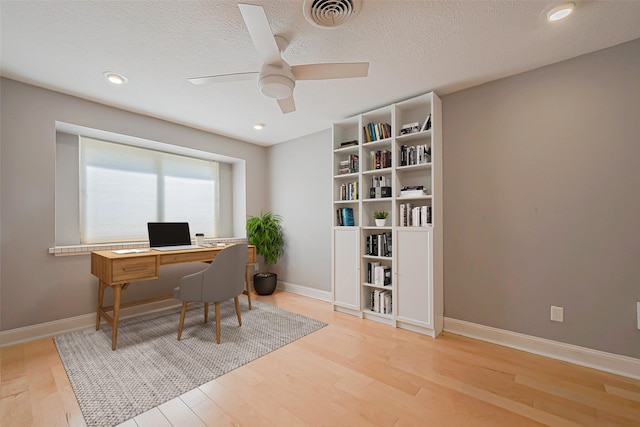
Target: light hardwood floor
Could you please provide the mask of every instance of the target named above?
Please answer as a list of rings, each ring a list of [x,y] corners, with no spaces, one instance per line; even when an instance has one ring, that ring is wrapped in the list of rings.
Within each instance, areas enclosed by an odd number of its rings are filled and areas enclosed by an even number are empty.
[[[435,339],[331,311],[330,304],[283,292],[257,299],[327,322],[328,326],[122,424],[127,427],[146,426],[395,426],[640,426],[640,381],[614,375],[447,333]],[[52,340],[48,338],[0,349],[0,425],[5,426],[83,426],[83,418]]]

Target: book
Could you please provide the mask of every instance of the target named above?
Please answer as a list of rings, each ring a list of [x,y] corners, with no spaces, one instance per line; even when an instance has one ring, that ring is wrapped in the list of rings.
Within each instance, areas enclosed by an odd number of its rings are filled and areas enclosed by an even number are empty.
[[[392,312],[392,295],[390,291],[384,291],[384,313],[387,314],[391,314]]]
[[[379,266],[381,262],[376,261],[374,262],[368,262],[367,265],[367,283],[373,283],[374,281],[374,274],[375,268]]]
[[[431,114],[428,114],[427,118],[426,118],[421,130],[422,131],[430,130],[431,128]]]
[[[391,126],[387,123],[377,123],[371,122],[363,127],[363,136],[365,142],[372,142],[392,137],[391,136]]]
[[[402,135],[419,132],[420,130],[419,122],[413,122],[415,123],[411,123],[403,125],[401,129],[400,134]]]
[[[358,140],[349,140],[351,141],[347,141],[340,143],[340,147],[344,147],[353,146],[358,144]]]
[[[342,218],[343,226],[353,226],[355,225],[353,213],[353,209],[351,208],[342,208]]]
[[[427,195],[426,191],[424,190],[403,190],[405,191],[401,191],[400,197],[410,197],[423,196]]]
[[[353,213],[353,208],[339,208],[336,212],[336,226],[355,226],[354,220]]]

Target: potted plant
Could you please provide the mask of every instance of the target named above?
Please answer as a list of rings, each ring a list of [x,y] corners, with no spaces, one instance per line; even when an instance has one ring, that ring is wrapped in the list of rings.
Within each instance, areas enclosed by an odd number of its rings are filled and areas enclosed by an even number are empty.
[[[259,216],[251,216],[247,219],[246,226],[247,236],[249,244],[256,246],[256,253],[264,257],[264,261],[265,267],[276,263],[279,258],[283,253],[283,235],[281,223],[282,217],[271,212],[261,212]],[[268,295],[274,292],[277,282],[277,274],[269,272],[261,272],[254,275],[254,288],[259,295]]]
[[[386,219],[388,215],[388,211],[375,211],[374,213],[374,217],[376,225],[380,227],[385,225],[386,223]]]

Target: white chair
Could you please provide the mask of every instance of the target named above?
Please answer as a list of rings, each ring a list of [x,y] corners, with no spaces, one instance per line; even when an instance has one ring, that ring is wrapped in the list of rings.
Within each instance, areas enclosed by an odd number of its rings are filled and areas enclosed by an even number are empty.
[[[208,304],[213,302],[215,306],[216,338],[218,345],[220,341],[220,302],[233,298],[235,302],[236,311],[239,325],[242,325],[240,308],[238,296],[243,293],[245,286],[245,273],[247,258],[247,243],[237,243],[220,251],[211,263],[205,270],[185,276],[181,280],[180,286],[173,289],[173,297],[182,301],[182,307],[178,335],[178,341],[181,337],[187,305],[191,302],[204,302],[204,311],[205,323],[208,323]]]

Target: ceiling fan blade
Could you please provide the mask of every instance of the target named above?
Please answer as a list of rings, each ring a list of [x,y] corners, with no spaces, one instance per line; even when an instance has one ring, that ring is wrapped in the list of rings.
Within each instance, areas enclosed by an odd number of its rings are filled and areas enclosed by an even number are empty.
[[[313,80],[336,79],[362,77],[368,77],[369,62],[358,62],[356,63],[333,63],[311,64],[292,66],[291,68],[296,80]]]
[[[193,78],[189,78],[188,81],[195,85],[199,85],[213,83],[224,83],[229,82],[249,80],[256,79],[259,73],[260,72],[248,72],[244,73],[234,73],[218,75],[202,77]]]
[[[261,6],[246,4],[238,4],[240,10],[252,40],[255,47],[262,60],[263,63],[271,65],[277,65],[281,64],[281,55],[263,8]]]
[[[295,104],[293,96],[283,99],[279,99],[277,100],[279,105],[282,112],[282,113],[286,114],[292,112],[296,110]]]

